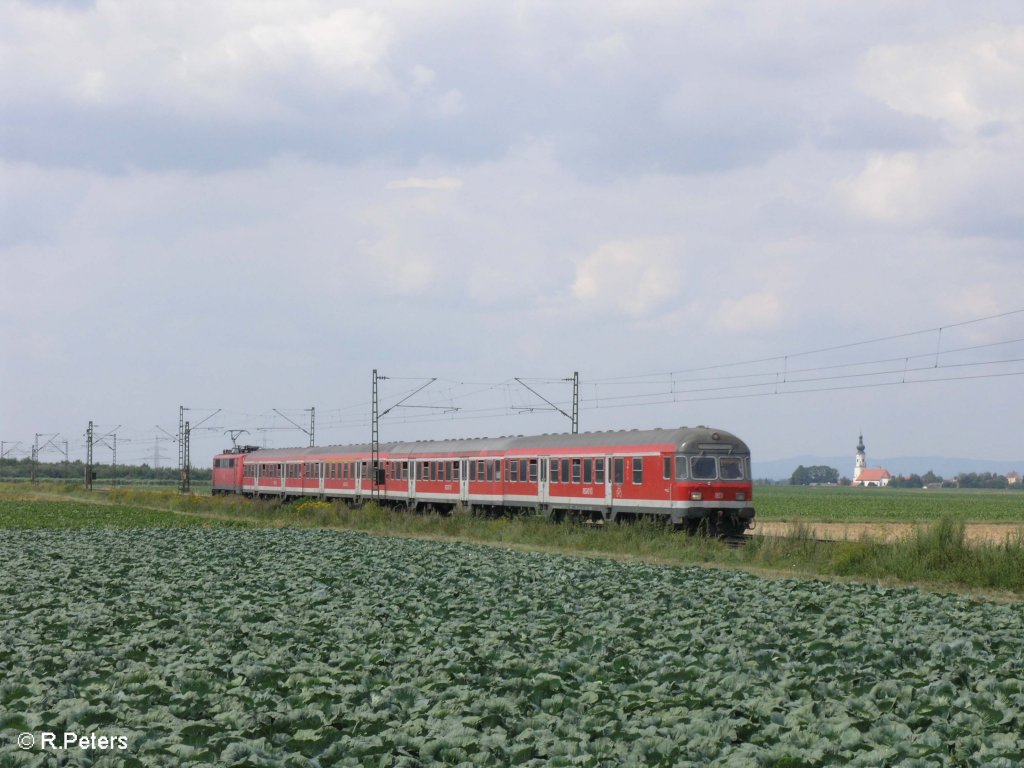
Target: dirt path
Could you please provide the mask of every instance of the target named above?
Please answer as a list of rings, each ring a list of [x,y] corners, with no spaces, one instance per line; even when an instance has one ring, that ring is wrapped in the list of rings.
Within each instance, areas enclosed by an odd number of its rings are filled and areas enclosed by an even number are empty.
[[[772,536],[783,536],[790,535],[794,529],[801,525],[811,530],[815,538],[834,540],[856,540],[866,536],[875,540],[889,541],[901,539],[913,534],[914,529],[919,525],[908,523],[826,523],[809,521],[803,523],[781,522],[760,522],[753,533]],[[965,525],[965,534],[968,542],[1004,543],[1008,537],[1024,536],[1024,524],[1002,523],[978,523]]]

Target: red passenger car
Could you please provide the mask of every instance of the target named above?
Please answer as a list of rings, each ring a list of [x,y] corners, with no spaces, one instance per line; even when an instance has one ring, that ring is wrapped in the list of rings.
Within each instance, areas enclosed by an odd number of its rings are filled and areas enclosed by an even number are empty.
[[[567,517],[597,521],[614,521],[647,517],[662,518],[680,527],[718,534],[739,534],[751,526],[754,516],[749,448],[734,434],[701,426],[692,428],[619,431],[380,444],[379,449],[380,471],[373,478],[371,445],[249,450],[221,454],[214,458],[213,492],[263,497],[345,499],[354,502],[373,497],[386,504],[445,511],[460,505],[468,509],[526,511],[561,519]]]

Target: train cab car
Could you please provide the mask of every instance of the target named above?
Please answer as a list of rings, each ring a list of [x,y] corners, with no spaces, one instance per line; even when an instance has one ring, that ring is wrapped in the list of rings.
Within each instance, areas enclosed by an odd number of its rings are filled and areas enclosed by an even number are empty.
[[[666,476],[671,472],[674,481],[673,500],[684,511],[679,522],[692,531],[703,529],[712,534],[739,534],[751,526],[755,514],[752,497],[752,480],[749,448],[734,435],[721,431],[697,427],[680,442],[676,454],[672,457],[664,456]]]

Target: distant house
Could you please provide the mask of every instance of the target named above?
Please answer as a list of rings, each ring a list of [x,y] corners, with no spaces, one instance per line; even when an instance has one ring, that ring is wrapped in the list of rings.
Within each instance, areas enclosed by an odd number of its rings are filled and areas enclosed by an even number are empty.
[[[1008,484],[1011,485],[1016,485],[1021,482],[1021,477],[1016,471],[1011,471],[1006,475]]]
[[[882,487],[887,486],[891,479],[891,474],[885,468],[865,468],[860,473],[857,479],[853,480],[851,485],[855,487],[865,487],[869,486]]]
[[[866,463],[866,451],[861,433],[856,449],[854,475],[850,487],[883,487],[888,485],[891,479],[891,474],[885,468],[867,468]]]

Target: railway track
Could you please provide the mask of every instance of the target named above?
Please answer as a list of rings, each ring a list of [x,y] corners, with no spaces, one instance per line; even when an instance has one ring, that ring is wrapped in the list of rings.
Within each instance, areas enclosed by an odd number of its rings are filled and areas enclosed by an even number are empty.
[[[720,537],[720,540],[730,548],[740,548],[746,545],[754,537],[753,534],[745,533],[746,534],[725,536]],[[835,543],[838,539],[826,538],[814,538],[810,540],[816,543]],[[788,538],[783,535],[776,535],[771,538]]]

